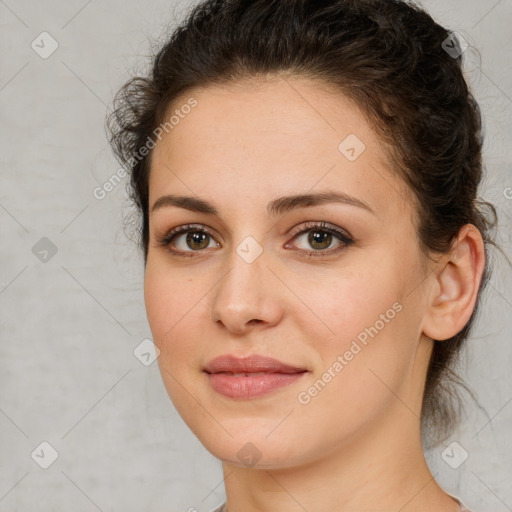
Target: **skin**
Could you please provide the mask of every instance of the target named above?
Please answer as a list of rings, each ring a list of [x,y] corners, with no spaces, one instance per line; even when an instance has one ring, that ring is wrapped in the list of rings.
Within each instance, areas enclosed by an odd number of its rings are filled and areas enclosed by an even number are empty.
[[[160,350],[159,365],[165,387],[179,414],[207,449],[223,462],[228,512],[356,511],[457,512],[458,506],[435,481],[425,461],[420,436],[420,413],[427,366],[435,339],[447,339],[461,330],[473,311],[484,263],[483,240],[473,225],[463,226],[451,252],[429,261],[421,255],[414,222],[414,208],[409,191],[389,167],[386,149],[355,104],[325,85],[307,78],[277,77],[271,80],[240,82],[191,90],[172,106],[177,108],[193,96],[198,105],[156,144],[152,157],[149,192],[150,238],[145,277],[145,302],[154,341]],[[221,354],[262,354],[309,370],[299,381],[257,399],[231,399],[214,392],[202,367]],[[271,217],[266,204],[280,196],[328,191],[350,194],[370,205],[374,213],[353,205],[338,203],[310,206]],[[298,394],[310,388],[350,347],[358,334],[374,324],[397,302],[402,307],[354,357],[306,404],[299,403]],[[320,249],[307,241],[310,231],[291,237],[293,228],[324,221],[347,232],[355,242],[345,247],[335,236],[319,250],[342,249],[324,257],[305,254]],[[177,256],[157,241],[173,228],[191,223],[200,224],[213,235],[202,245],[186,244],[186,234],[179,235],[170,246],[193,257]],[[195,196],[215,204],[217,216],[169,205],[150,211],[157,200],[167,194]],[[339,143],[353,133],[367,146],[355,161],[349,161],[338,149]],[[248,235],[256,239],[263,252],[253,263],[247,263],[235,250]],[[236,455],[244,446],[253,456],[252,466]]]

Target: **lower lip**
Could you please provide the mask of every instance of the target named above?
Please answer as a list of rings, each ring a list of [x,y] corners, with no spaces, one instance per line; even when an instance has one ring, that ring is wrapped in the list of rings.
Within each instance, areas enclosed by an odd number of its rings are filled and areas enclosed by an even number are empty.
[[[246,376],[235,376],[225,373],[207,374],[212,388],[217,392],[225,396],[232,398],[243,398],[248,399],[264,395],[273,391],[291,384],[301,378],[306,372],[288,374],[280,373],[270,373],[251,376],[251,373]]]

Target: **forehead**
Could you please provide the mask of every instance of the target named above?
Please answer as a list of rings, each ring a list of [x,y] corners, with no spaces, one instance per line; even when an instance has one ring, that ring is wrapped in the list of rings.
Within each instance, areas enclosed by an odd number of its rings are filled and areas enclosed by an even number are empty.
[[[224,198],[226,187],[236,195],[232,200],[247,204],[265,196],[265,204],[273,196],[304,192],[327,188],[363,197],[377,210],[386,211],[393,205],[402,209],[407,207],[404,201],[407,194],[404,185],[390,169],[385,147],[355,104],[340,92],[319,81],[291,77],[281,79],[237,82],[192,89],[174,101],[166,116],[174,116],[173,128],[164,134],[153,150],[150,183],[150,205],[163,193],[184,193],[212,198],[220,194]],[[196,103],[193,108],[182,108],[192,100]],[[389,203],[390,195],[396,196],[396,201]]]

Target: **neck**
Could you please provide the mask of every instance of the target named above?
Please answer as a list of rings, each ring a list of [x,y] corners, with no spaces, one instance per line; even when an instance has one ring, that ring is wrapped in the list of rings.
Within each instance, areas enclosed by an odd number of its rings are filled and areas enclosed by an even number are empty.
[[[373,426],[324,456],[299,466],[263,469],[245,468],[227,462],[223,463],[228,512],[293,512],[301,510],[316,512],[331,510],[338,512],[358,511],[405,512],[458,512],[459,506],[437,484],[426,463],[423,452],[418,418],[399,401],[396,412],[386,418],[384,424]]]

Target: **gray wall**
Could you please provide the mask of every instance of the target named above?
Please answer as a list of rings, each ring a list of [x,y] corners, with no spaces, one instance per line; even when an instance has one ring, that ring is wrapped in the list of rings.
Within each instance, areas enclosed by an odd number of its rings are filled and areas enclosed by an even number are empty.
[[[109,152],[103,128],[106,106],[131,71],[144,68],[149,38],[159,38],[175,16],[180,17],[191,3],[159,0],[57,1],[4,0],[0,2],[0,36],[1,44],[0,89],[1,157],[0,220],[2,239],[0,270],[1,351],[0,362],[0,510],[42,512],[71,509],[77,512],[106,511],[209,510],[224,499],[220,462],[213,458],[189,431],[175,411],[163,387],[156,363],[145,367],[132,352],[150,333],[145,316],[142,289],[142,261],[123,229],[123,213],[130,211],[123,182],[100,201],[92,192],[120,168]],[[511,270],[497,254],[495,273],[485,298],[478,328],[469,343],[463,367],[483,409],[471,404],[469,417],[452,439],[469,453],[467,460],[454,470],[441,455],[446,445],[428,454],[432,469],[442,485],[477,510],[503,512],[512,510],[512,441],[509,433],[512,422],[512,350],[509,343],[512,326]],[[511,146],[512,120],[512,0],[424,0],[424,4],[434,16],[480,49],[482,63],[468,50],[468,75],[484,113],[487,136],[485,158],[488,174],[483,195],[496,204],[501,218],[500,240],[509,254],[512,199]],[[46,470],[39,466],[52,463],[52,448],[59,456]],[[48,57],[54,43],[44,30],[59,44],[57,50]]]

